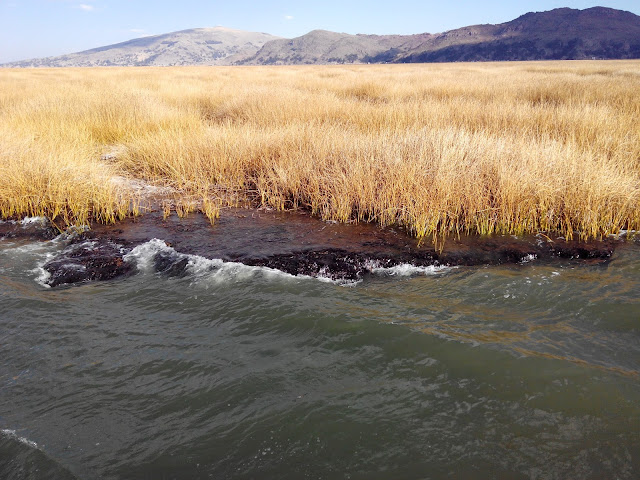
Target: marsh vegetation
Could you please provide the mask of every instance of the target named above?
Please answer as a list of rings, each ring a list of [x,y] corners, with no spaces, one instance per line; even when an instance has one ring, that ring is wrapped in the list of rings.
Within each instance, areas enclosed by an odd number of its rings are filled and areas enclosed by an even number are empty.
[[[460,232],[481,234],[547,232],[592,239],[640,225],[640,61],[479,64],[280,67],[205,67],[0,70],[0,214],[2,218],[43,215],[62,225],[110,222],[138,212],[138,193],[112,178],[120,176],[173,187],[172,208],[182,215],[198,208],[214,222],[221,207],[242,202],[278,209],[304,208],[327,220],[373,222],[400,225],[421,239]]]

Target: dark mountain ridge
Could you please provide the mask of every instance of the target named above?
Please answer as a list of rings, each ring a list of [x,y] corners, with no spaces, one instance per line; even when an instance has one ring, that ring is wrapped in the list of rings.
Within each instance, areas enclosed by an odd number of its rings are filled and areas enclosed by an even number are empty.
[[[468,27],[444,33],[406,55],[396,57],[394,61],[405,62],[480,61],[579,59],[619,59],[640,58],[640,17],[632,13],[603,7],[595,7],[584,10],[562,8],[544,12],[528,13],[512,21],[497,25],[483,25]]]

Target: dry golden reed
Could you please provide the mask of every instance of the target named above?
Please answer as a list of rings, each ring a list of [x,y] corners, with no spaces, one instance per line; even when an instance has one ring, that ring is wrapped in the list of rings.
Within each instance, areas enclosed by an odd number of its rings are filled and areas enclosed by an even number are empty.
[[[634,61],[424,65],[387,65],[288,67],[208,67],[0,70],[0,212],[1,216],[45,215],[69,224],[93,220],[109,222],[130,213],[134,193],[109,179],[120,174],[170,186],[178,193],[170,204],[182,216],[198,208],[214,222],[223,203],[247,201],[277,209],[303,208],[329,220],[373,222],[402,225],[419,238],[465,232],[482,234],[548,232],[592,238],[640,227],[640,61]]]

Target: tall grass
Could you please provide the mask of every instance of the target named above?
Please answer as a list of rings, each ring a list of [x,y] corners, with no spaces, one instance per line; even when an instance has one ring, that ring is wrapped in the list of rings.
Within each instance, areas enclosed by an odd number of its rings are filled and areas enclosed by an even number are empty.
[[[127,213],[133,195],[108,181],[109,175],[125,175],[172,186],[177,190],[176,211],[183,215],[198,207],[214,221],[222,204],[244,201],[277,209],[304,208],[326,219],[401,225],[420,238],[458,232],[518,234],[543,231],[591,239],[640,225],[640,61],[429,65],[303,67],[229,67],[0,70],[0,213],[3,217],[42,214],[70,223],[89,220],[112,221]],[[101,153],[112,150],[119,152],[115,159],[100,161]]]

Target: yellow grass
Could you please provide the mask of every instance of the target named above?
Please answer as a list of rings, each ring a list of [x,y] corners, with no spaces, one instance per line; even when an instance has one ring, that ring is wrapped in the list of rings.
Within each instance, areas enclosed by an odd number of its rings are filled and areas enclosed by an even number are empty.
[[[214,221],[222,204],[244,200],[278,209],[305,208],[326,219],[402,225],[419,238],[459,232],[502,233],[553,232],[590,238],[640,227],[640,61],[478,64],[303,67],[227,67],[0,70],[0,216],[44,215],[68,224],[94,220],[108,222],[126,215],[135,200],[132,193],[108,180],[117,173],[175,187],[174,209],[182,216],[198,208]],[[101,153],[116,151],[116,157],[101,161]]]

